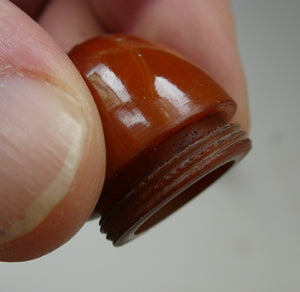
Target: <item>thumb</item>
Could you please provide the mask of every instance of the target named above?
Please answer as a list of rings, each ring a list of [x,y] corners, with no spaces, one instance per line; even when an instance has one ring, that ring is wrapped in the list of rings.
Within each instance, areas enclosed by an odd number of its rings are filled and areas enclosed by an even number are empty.
[[[55,249],[74,235],[91,214],[98,199],[104,178],[105,158],[103,135],[98,113],[89,92],[81,78],[65,54],[59,49],[51,38],[35,23],[21,11],[8,1],[0,1],[0,260],[9,261],[27,260],[41,256]]]

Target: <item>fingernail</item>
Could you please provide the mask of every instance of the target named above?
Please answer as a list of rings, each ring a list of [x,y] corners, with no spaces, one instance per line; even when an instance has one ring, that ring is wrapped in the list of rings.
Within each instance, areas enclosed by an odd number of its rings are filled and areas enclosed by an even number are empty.
[[[61,89],[47,82],[17,73],[0,72],[0,244],[6,243],[35,229],[59,202],[65,197],[69,190],[83,153],[87,130],[87,122],[82,113],[83,109],[73,98]]]

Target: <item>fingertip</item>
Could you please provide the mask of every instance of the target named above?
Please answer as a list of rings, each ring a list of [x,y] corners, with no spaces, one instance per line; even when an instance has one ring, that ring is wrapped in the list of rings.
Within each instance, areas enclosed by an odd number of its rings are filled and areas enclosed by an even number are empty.
[[[41,222],[30,231],[24,234],[21,229],[20,235],[13,239],[0,245],[0,261],[13,262],[25,261],[35,259],[45,255],[53,251],[71,239],[80,229],[89,218],[98,200],[103,183],[105,172],[105,159],[103,145],[102,143],[97,143],[97,139],[92,142],[95,145],[90,145],[85,153],[82,157],[79,167],[72,184],[62,200],[47,214]],[[98,159],[99,155],[102,159]]]
[[[0,23],[5,22],[6,26],[0,30],[0,168],[0,261],[23,261],[39,257],[57,248],[73,236],[90,216],[99,197],[103,183],[105,168],[105,149],[101,123],[98,112],[88,89],[76,69],[66,55],[42,29],[28,17],[9,2],[0,2]]]
[[[71,50],[73,46],[93,37],[97,36],[104,32],[86,1],[78,0],[73,0],[71,5],[69,0],[54,0],[49,3],[40,16],[38,20],[39,24],[50,34],[65,52],[67,52]]]

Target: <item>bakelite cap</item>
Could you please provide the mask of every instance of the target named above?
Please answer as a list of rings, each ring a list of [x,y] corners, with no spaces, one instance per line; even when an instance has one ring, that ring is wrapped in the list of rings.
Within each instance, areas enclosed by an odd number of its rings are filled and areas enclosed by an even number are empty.
[[[121,245],[131,240],[180,207],[208,186],[248,153],[251,147],[251,143],[245,132],[240,130],[238,125],[226,124],[235,113],[236,105],[226,92],[204,72],[183,58],[160,45],[147,42],[136,37],[123,35],[108,35],[90,40],[74,48],[70,53],[70,57],[84,78],[92,93],[102,119],[107,151],[107,174],[105,184],[95,212],[101,216],[101,229],[115,245]]]

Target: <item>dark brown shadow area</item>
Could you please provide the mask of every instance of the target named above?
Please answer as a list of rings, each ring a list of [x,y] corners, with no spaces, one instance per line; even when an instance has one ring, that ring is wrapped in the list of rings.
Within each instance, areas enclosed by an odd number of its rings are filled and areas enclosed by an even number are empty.
[[[210,173],[190,187],[167,204],[160,209],[143,224],[135,233],[136,236],[143,232],[150,228],[164,219],[181,207],[190,201],[198,195],[226,172],[234,163],[234,160],[223,165]]]

